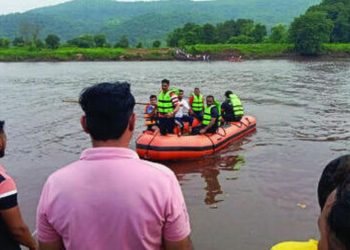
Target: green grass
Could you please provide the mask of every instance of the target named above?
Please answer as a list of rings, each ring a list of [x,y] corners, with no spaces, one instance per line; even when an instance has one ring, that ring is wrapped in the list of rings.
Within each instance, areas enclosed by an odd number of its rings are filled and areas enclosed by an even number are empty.
[[[192,46],[186,46],[186,50],[195,54],[199,54],[208,53],[213,54],[230,53],[230,52],[239,54],[244,56],[263,57],[275,56],[290,52],[292,51],[293,47],[291,44],[274,44],[263,43],[259,44],[226,44],[204,45],[200,44]]]
[[[336,53],[350,53],[350,43],[326,43],[328,44],[323,44],[323,48],[325,52]]]
[[[161,48],[157,50],[133,49],[111,48],[89,48],[85,49],[79,48],[60,48],[56,50],[45,49],[37,50],[39,49],[23,48],[11,48],[7,49],[0,49],[0,61],[52,61],[56,60],[63,61],[86,60],[90,61],[99,60],[111,60],[134,59],[142,59],[162,57],[165,55],[170,55],[169,51],[163,52]]]
[[[170,48],[147,49],[143,48],[139,49],[133,48],[124,49],[120,48],[86,48],[88,49],[63,47],[56,50],[45,49],[21,48],[0,48],[0,61],[80,61],[117,60],[174,60],[174,49]],[[289,44],[274,44],[263,43],[259,44],[224,44],[206,45],[202,44],[186,46],[185,50],[194,55],[207,53],[211,55],[216,59],[226,59],[233,55],[241,55],[247,59],[272,58],[285,57],[293,54],[293,45]],[[341,55],[346,53],[350,53],[350,43],[346,44],[332,44],[328,43],[323,45],[324,54]]]

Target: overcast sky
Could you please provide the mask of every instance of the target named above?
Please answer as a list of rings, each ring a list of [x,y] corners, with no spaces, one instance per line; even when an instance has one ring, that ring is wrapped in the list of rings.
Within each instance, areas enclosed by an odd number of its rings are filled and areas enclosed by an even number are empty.
[[[18,12],[23,12],[32,9],[40,7],[48,6],[57,4],[69,1],[70,0],[0,0],[0,15]],[[136,0],[118,0],[121,1],[138,1]],[[145,1],[151,1],[149,0],[142,0]]]

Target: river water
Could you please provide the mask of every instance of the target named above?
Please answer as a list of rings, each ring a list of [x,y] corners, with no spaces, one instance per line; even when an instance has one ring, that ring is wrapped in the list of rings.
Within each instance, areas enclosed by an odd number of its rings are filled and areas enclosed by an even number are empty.
[[[78,159],[80,152],[89,146],[89,138],[80,130],[79,119],[82,113],[78,105],[61,102],[65,99],[77,99],[81,89],[97,82],[124,80],[132,83],[132,90],[138,102],[145,102],[150,94],[158,93],[161,79],[168,78],[174,86],[183,88],[188,95],[194,87],[199,86],[204,94],[212,94],[221,101],[226,90],[233,90],[242,98],[246,113],[257,117],[257,132],[234,144],[213,156],[195,161],[173,162],[168,164],[175,172],[181,184],[190,214],[192,227],[192,238],[196,249],[221,249],[256,250],[267,249],[276,242],[287,240],[305,240],[318,237],[317,228],[318,210],[316,192],[317,182],[323,168],[333,158],[349,153],[350,145],[350,61],[310,61],[261,60],[238,63],[220,62],[205,63],[201,62],[75,62],[53,63],[0,63],[0,119],[5,119],[8,138],[7,156],[0,161],[17,181],[20,197],[20,203],[25,219],[33,231],[35,226],[35,211],[41,188],[48,175],[65,164]],[[142,131],[142,107],[137,106],[136,112],[139,116],[137,134]],[[135,148],[134,140],[131,146]]]

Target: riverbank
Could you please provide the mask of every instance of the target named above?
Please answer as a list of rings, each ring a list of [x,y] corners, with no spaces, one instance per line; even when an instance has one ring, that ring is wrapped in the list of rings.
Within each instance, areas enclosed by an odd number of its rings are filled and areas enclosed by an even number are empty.
[[[32,61],[159,61],[178,60],[191,61],[214,60],[235,60],[241,57],[245,60],[256,59],[275,59],[288,58],[292,59],[300,57],[297,53],[293,52],[293,45],[289,44],[271,44],[263,43],[261,44],[234,44],[196,45],[186,46],[184,50],[172,48],[154,48],[150,49],[138,48],[66,48],[66,47],[53,50],[49,49],[17,48],[0,49],[0,61],[5,62]],[[345,58],[350,56],[350,44],[323,44],[323,53],[316,58]]]

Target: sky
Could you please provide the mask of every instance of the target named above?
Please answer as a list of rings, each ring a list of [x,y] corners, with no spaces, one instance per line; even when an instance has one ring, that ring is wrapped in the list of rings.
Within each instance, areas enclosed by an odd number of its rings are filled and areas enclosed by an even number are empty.
[[[28,10],[46,6],[54,5],[65,2],[70,1],[68,0],[0,0],[0,15],[18,12],[24,12]],[[118,0],[121,1],[127,1],[131,2],[134,1],[138,1],[136,0]],[[151,1],[149,0],[142,0],[145,1]]]

